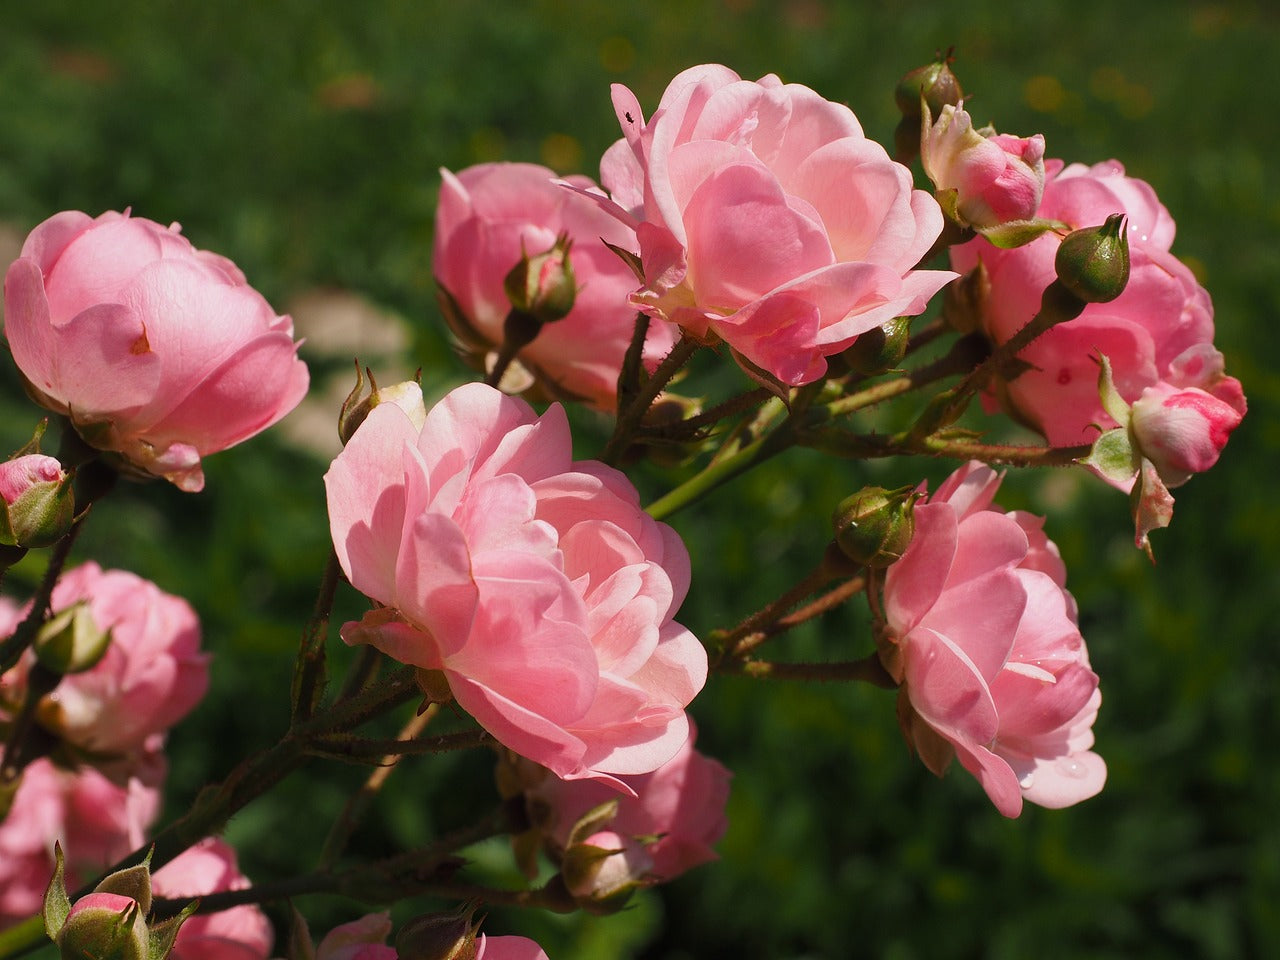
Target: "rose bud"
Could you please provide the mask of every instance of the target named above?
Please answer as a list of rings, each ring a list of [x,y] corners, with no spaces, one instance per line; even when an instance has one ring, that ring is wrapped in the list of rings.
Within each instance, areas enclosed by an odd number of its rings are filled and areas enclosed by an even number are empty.
[[[70,475],[63,471],[58,459],[38,454],[28,454],[0,463],[0,545],[27,548],[50,546],[68,532],[74,519],[75,507]]]
[[[1217,460],[1230,434],[1242,421],[1242,411],[1214,394],[1195,387],[1177,388],[1165,383],[1146,388],[1132,407],[1130,427],[1141,455],[1152,462],[1167,487],[1178,487],[1193,475],[1209,469]]]
[[[960,106],[945,105],[935,122],[927,107],[922,117],[921,158],[923,168],[936,187],[939,201],[945,211],[962,226],[970,226],[979,230],[1034,217],[1039,206],[1045,182],[1044,139],[1040,134],[1027,138],[996,134],[992,129],[975,130],[970,115]]]

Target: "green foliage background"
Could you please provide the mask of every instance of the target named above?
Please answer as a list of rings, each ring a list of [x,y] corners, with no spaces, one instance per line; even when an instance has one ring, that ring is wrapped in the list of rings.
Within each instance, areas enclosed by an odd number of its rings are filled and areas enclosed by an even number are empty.
[[[1275,372],[1280,263],[1274,95],[1278,15],[1252,3],[840,3],[833,0],[660,0],[642,5],[571,0],[490,3],[122,0],[108,4],[50,1],[6,7],[0,27],[0,219],[18,237],[58,209],[124,209],[159,221],[180,220],[193,243],[231,256],[275,305],[314,287],[352,290],[411,321],[413,365],[434,391],[468,376],[452,355],[433,301],[429,249],[439,169],[495,159],[531,160],[589,174],[616,133],[607,84],[628,84],[649,111],[677,69],[720,60],[751,78],[771,71],[852,105],[870,135],[887,142],[896,119],[890,93],[897,76],[953,43],[972,112],[1006,131],[1045,133],[1051,155],[1090,163],[1116,156],[1155,187],[1180,226],[1176,246],[1215,296],[1220,346],[1253,405],[1217,468],[1180,490],[1174,527],[1156,535],[1157,568],[1132,549],[1125,504],[1113,491],[1068,471],[1010,476],[1002,502],[1050,514],[1048,530],[1062,547],[1105,698],[1096,733],[1111,774],[1102,796],[1070,811],[1031,810],[1006,822],[962,773],[937,783],[902,747],[890,694],[871,689],[716,678],[694,706],[704,747],[736,771],[722,858],[606,919],[492,912],[486,929],[535,935],[554,960],[628,958],[1262,957],[1280,938],[1280,793],[1276,562],[1280,381]],[[212,695],[171,737],[170,816],[244,752],[267,745],[285,727],[290,655],[328,548],[318,459],[285,445],[275,432],[208,461],[208,491],[189,497],[159,484],[123,486],[92,518],[75,556],[137,571],[195,604],[216,660]],[[930,462],[859,465],[794,452],[674,519],[694,555],[694,589],[680,619],[700,634],[729,624],[806,572],[826,538],[830,507],[865,482],[938,481],[953,465]],[[309,867],[318,835],[366,771],[316,764],[237,817],[229,832],[248,875],[265,881]],[[404,765],[355,843],[367,855],[426,840],[492,802],[488,760],[479,754]],[[794,655],[854,657],[870,649],[863,611],[851,606],[797,637]],[[38,420],[5,363],[0,439],[16,448]],[[298,902],[318,931],[365,911],[350,902],[318,897]],[[479,850],[480,867],[498,881],[511,876],[501,843]],[[582,454],[598,450],[601,424],[580,417]],[[36,556],[10,575],[7,590],[35,582]],[[439,905],[421,901],[396,907],[397,919]],[[344,593],[339,616],[358,616],[360,600]]]

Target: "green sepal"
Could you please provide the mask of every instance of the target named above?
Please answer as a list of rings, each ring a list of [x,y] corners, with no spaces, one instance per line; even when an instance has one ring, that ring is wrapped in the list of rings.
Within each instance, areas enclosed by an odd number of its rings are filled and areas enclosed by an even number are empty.
[[[994,246],[1001,249],[1011,249],[1028,244],[1049,232],[1065,232],[1070,230],[1070,226],[1060,221],[1040,218],[1033,218],[1024,220],[1015,220],[985,228],[973,228]]]
[[[290,901],[290,923],[289,934],[286,949],[286,960],[315,960],[315,947],[306,920]]]
[[[566,846],[573,846],[579,843],[608,826],[616,816],[618,811],[619,800],[613,799],[592,808],[582,815],[574,825],[567,839]]]
[[[187,904],[178,915],[161,922],[151,925],[149,929],[149,945],[148,960],[165,960],[168,956],[172,949],[181,925],[198,909],[200,901],[196,899]]]
[[[640,257],[621,247],[602,239],[605,246],[621,259],[632,271],[642,285],[645,280],[644,269]]]
[[[1100,400],[1104,410],[1119,426],[1127,428],[1130,418],[1130,405],[1120,394],[1115,386],[1113,374],[1109,359],[1105,354],[1098,354],[1097,360],[1100,366],[1098,385]]]
[[[152,901],[151,872],[149,866],[153,850],[148,852],[147,856],[142,863],[116,871],[103,879],[94,889],[94,893],[108,893],[122,895],[134,900],[138,903],[144,915],[150,913]]]
[[[66,923],[71,910],[71,903],[66,889],[65,876],[65,859],[60,843],[55,840],[55,870],[45,894],[42,913],[46,933],[50,939],[56,941],[58,934]]]
[[[1079,461],[1083,465],[1091,468],[1107,481],[1123,487],[1128,485],[1138,473],[1141,465],[1139,456],[1132,444],[1126,427],[1117,427],[1101,434],[1095,441],[1089,455]]]

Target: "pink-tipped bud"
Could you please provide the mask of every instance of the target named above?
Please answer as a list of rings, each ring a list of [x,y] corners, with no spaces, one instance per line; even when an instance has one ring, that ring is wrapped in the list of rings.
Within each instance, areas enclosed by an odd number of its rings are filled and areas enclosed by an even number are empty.
[[[0,544],[24,548],[48,547],[67,534],[74,520],[75,509],[70,477],[55,458],[33,453],[17,457],[0,464],[0,500],[4,501],[0,513]]]
[[[927,108],[922,116],[921,161],[925,172],[933,182],[944,211],[961,225],[982,229],[1033,218],[1038,210],[1045,183],[1044,138],[1038,134],[1029,138],[997,134],[989,128],[977,130],[963,106],[943,106],[936,120]]]
[[[611,912],[622,907],[635,889],[643,885],[653,866],[653,861],[641,844],[612,831],[601,831],[566,848],[561,865],[561,874],[566,888],[586,909],[596,912]]]
[[[567,233],[561,233],[551,247],[544,252],[531,256],[525,253],[504,279],[504,289],[515,313],[527,315],[536,322],[536,326],[562,319],[572,310],[576,297],[577,285],[569,253],[572,243]]]
[[[1193,387],[1177,388],[1165,383],[1146,388],[1132,407],[1130,426],[1137,447],[1142,456],[1151,461],[1165,485],[1174,488],[1186,482],[1193,474],[1203,472],[1215,464],[1231,433],[1242,420],[1242,412],[1230,403],[1205,390]]]

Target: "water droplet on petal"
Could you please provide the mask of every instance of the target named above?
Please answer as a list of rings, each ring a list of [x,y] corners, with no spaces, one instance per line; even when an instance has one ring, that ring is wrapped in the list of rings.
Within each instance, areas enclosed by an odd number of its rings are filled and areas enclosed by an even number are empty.
[[[1088,774],[1088,768],[1083,762],[1071,757],[1062,757],[1056,761],[1055,767],[1061,775],[1075,779],[1084,779]]]
[[[1019,779],[1019,787],[1023,790],[1030,789],[1034,780],[1034,771],[1029,771]]]

